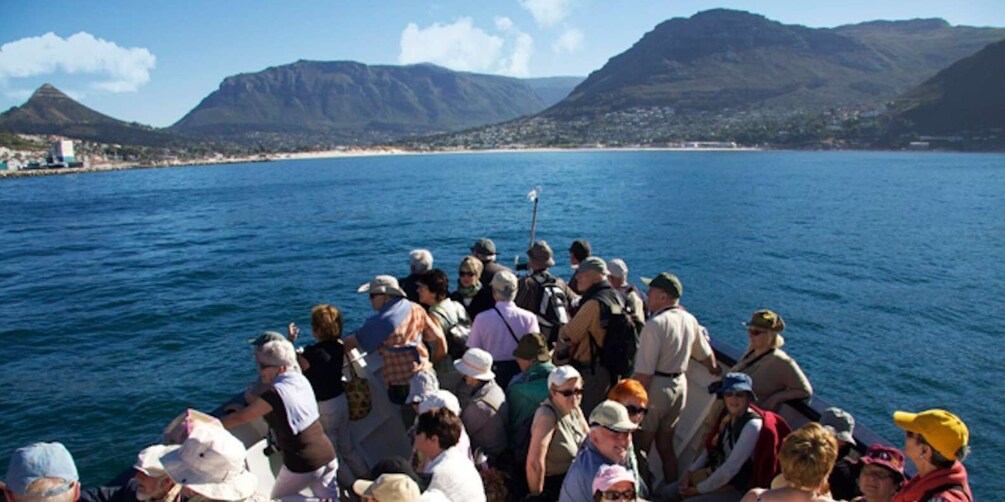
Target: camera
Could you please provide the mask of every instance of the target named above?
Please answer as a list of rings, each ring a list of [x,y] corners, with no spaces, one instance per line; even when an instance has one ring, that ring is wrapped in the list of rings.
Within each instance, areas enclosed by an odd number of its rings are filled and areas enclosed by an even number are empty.
[[[524,271],[529,270],[529,263],[521,261],[521,257],[517,255],[514,259],[514,269],[517,271]]]

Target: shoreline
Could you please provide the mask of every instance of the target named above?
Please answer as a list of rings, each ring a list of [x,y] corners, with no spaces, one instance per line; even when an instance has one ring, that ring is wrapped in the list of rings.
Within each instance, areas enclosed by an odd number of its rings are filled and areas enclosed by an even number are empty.
[[[566,148],[556,147],[500,148],[479,150],[471,149],[453,149],[420,151],[389,147],[385,147],[262,154],[254,156],[219,158],[215,157],[182,161],[176,161],[153,164],[133,164],[125,163],[101,164],[94,166],[78,168],[48,168],[11,171],[0,171],[0,179],[45,176],[51,176],[131,170],[255,163],[288,160],[310,160],[340,158],[425,155],[487,154],[516,153],[591,152],[738,152],[781,151],[768,148],[752,147],[639,147],[578,147]],[[876,151],[903,152],[903,150],[820,150],[824,151]]]
[[[72,168],[45,168],[11,171],[0,171],[0,179],[27,177],[67,175],[82,173],[109,172],[128,170],[153,169],[211,165],[256,163],[285,160],[306,160],[407,155],[473,154],[486,153],[538,153],[561,152],[602,152],[635,151],[761,151],[765,149],[753,147],[717,148],[651,147],[604,147],[596,148],[580,147],[574,148],[503,148],[479,150],[464,149],[420,151],[397,148],[368,148],[341,150],[326,150],[307,152],[292,152],[265,154],[255,156],[222,158],[207,158],[188,161],[177,161],[153,164],[133,164],[125,163],[103,164],[88,167]]]

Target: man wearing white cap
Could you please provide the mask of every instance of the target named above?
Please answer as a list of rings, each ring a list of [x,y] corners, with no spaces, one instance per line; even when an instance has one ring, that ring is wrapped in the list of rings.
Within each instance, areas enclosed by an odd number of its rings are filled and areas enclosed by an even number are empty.
[[[378,275],[368,283],[361,285],[356,291],[369,294],[371,306],[376,312],[356,331],[345,338],[346,350],[358,347],[368,353],[378,352],[383,360],[382,375],[387,387],[388,397],[393,404],[404,405],[408,394],[409,382],[413,375],[429,367],[431,358],[434,365],[447,354],[447,342],[439,323],[431,318],[421,306],[408,300],[394,277],[387,275]],[[428,342],[434,348],[431,357],[424,342]]]
[[[195,428],[181,446],[170,447],[160,459],[166,472],[175,483],[183,486],[182,493],[189,498],[199,496],[214,500],[227,501],[266,500],[257,494],[258,478],[246,468],[246,450],[242,442],[225,429],[214,425],[202,425]]]
[[[593,500],[592,485],[598,471],[605,465],[620,465],[631,472],[635,478],[635,485],[641,496],[646,497],[646,488],[639,477],[636,468],[629,454],[632,444],[631,435],[639,427],[631,420],[626,408],[616,401],[605,400],[594,409],[589,418],[590,430],[587,438],[581,447],[562,484],[559,502],[576,502]]]
[[[495,376],[491,369],[493,360],[489,353],[477,348],[467,350],[461,359],[454,362],[457,371],[464,375],[464,380],[471,392],[469,401],[462,411],[460,417],[471,438],[472,448],[481,449],[489,458],[497,458],[508,446],[508,437],[506,433],[506,419],[508,415],[505,392],[494,380]]]
[[[174,483],[166,473],[159,458],[170,451],[171,447],[163,445],[152,445],[140,451],[133,466],[135,472],[133,478],[123,486],[112,486],[87,489],[81,493],[81,502],[173,502],[179,500],[182,487]]]

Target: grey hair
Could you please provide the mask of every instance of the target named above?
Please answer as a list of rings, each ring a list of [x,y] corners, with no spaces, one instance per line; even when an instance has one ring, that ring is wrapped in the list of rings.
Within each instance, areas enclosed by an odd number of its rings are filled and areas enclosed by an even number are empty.
[[[430,251],[426,249],[415,249],[410,252],[410,263],[412,272],[417,273],[422,273],[427,272],[432,269],[433,263],[433,257]]]
[[[256,352],[260,359],[267,364],[285,367],[287,371],[301,373],[301,369],[298,362],[296,352],[293,346],[289,341],[283,340],[277,340],[268,342],[259,347]]]
[[[511,272],[507,270],[501,270],[495,274],[491,282],[492,291],[505,301],[514,301],[518,290],[518,284],[516,276]]]

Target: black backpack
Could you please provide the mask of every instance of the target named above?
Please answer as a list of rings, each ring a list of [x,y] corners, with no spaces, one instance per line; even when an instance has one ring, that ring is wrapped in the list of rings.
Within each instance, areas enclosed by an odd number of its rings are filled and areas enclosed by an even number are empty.
[[[545,273],[532,275],[531,278],[537,286],[533,311],[537,315],[541,331],[550,343],[555,343],[559,329],[569,322],[569,308],[571,303],[564,289],[558,285],[557,279],[546,272]]]
[[[430,314],[436,316],[440,321],[448,345],[447,350],[450,357],[454,360],[461,359],[467,348],[466,344],[470,334],[471,322],[466,316],[462,317],[457,314],[461,311],[455,310],[453,316],[440,308],[430,308]],[[463,310],[463,307],[452,305],[456,309]]]
[[[596,340],[590,335],[591,350],[593,357],[593,363],[598,362],[610,372],[612,384],[624,378],[630,377],[634,370],[634,363],[639,344],[639,339],[642,326],[637,324],[625,305],[625,301],[614,290],[598,294],[595,298],[600,304],[601,310],[601,325],[607,330],[603,345],[598,349]]]

